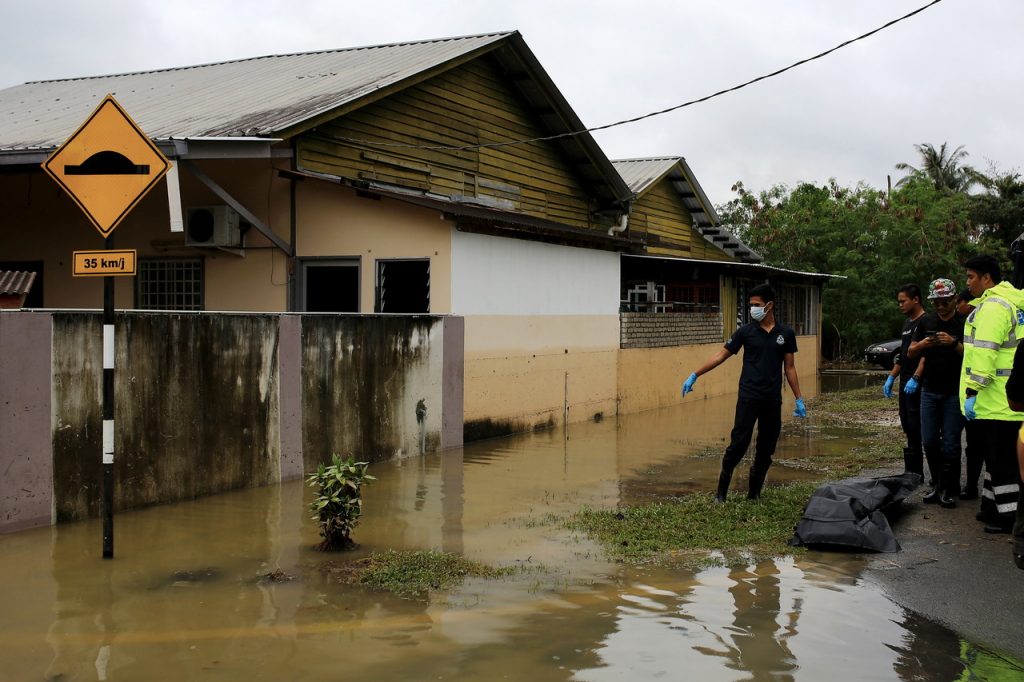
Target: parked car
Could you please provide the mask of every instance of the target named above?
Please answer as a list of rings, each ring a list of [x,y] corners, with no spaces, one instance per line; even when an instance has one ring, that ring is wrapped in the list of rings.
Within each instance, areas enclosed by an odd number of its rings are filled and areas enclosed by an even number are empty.
[[[899,353],[901,345],[901,338],[870,345],[864,352],[868,362],[876,364],[887,370],[892,369]]]

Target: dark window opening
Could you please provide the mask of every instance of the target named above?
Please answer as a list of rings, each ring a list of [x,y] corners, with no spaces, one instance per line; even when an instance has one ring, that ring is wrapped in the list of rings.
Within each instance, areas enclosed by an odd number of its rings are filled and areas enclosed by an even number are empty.
[[[376,311],[384,313],[430,313],[430,259],[417,259],[415,260],[385,260],[377,261],[377,302]]]
[[[620,298],[620,312],[676,313],[691,312],[721,312],[720,285],[717,272],[699,264],[686,264],[643,259],[632,259],[626,258],[622,260]]]
[[[0,260],[0,271],[32,272],[36,273],[36,277],[28,294],[23,305],[24,308],[42,308],[44,304],[43,289],[44,261],[40,260],[30,261],[4,261]]]
[[[303,289],[304,303],[303,310],[309,312],[359,313],[359,283],[360,275],[359,260],[353,259],[349,261],[308,262],[303,264]]]
[[[196,311],[203,310],[204,296],[203,262],[201,258],[179,258],[157,259],[145,258],[139,260],[138,273],[136,280],[136,308],[148,310],[165,310]]]

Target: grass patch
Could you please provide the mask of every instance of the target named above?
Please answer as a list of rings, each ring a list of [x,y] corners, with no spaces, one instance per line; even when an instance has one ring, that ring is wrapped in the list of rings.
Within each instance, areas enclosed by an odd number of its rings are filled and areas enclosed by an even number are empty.
[[[521,569],[513,567],[497,567],[469,560],[455,554],[430,550],[416,551],[404,551],[386,550],[355,561],[332,565],[329,570],[340,581],[349,584],[357,584],[388,591],[402,598],[411,599],[425,599],[430,591],[449,589],[460,585],[468,577],[499,578],[513,575]]]
[[[777,462],[817,472],[816,480],[765,489],[759,501],[750,501],[734,490],[726,504],[715,504],[710,494],[694,494],[649,504],[609,510],[582,509],[567,519],[564,526],[597,540],[611,559],[633,564],[652,562],[694,565],[723,562],[712,555],[719,552],[726,563],[792,554],[803,550],[787,545],[811,494],[820,484],[862,474],[864,470],[902,467],[902,450],[905,439],[899,424],[897,400],[883,398],[881,386],[821,395],[807,402],[811,420],[793,419],[784,425],[786,435],[815,437],[822,427],[847,429],[839,437],[820,444],[813,454],[793,455]]]
[[[897,400],[884,398],[879,387],[869,387],[843,392],[822,394],[807,402],[812,420],[791,420],[784,425],[784,433],[794,437],[825,426],[852,429],[856,435],[837,439],[830,444],[824,443],[815,454],[802,457],[790,457],[778,462],[818,471],[825,479],[832,480],[858,475],[865,470],[902,466],[902,454],[905,438],[899,423]]]
[[[572,515],[565,524],[568,528],[586,534],[601,543],[610,558],[632,564],[659,561],[704,563],[708,552],[719,551],[726,555],[779,556],[799,551],[787,544],[816,483],[798,483],[766,490],[759,501],[749,501],[739,494],[724,504],[715,504],[710,494],[691,495],[669,501],[612,510],[584,509]]]
[[[846,391],[831,393],[823,393],[808,401],[809,408],[813,408],[813,414],[816,422],[842,426],[859,425],[868,425],[899,428],[898,401],[895,397],[891,399],[884,398],[880,383],[877,387],[873,386]]]

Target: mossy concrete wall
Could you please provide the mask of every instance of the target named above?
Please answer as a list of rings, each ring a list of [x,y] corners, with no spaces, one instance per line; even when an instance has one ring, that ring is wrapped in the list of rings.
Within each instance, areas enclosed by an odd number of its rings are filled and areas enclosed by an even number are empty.
[[[186,499],[237,488],[260,486],[303,475],[335,452],[373,461],[461,445],[462,320],[435,316],[284,315],[276,314],[189,314],[129,312],[116,315],[115,410],[115,510]],[[102,325],[98,312],[18,313],[0,315],[0,338],[7,353],[0,365],[0,395],[5,405],[0,417],[0,464],[17,475],[4,476],[0,493],[0,530],[95,517],[101,513],[102,465]]]

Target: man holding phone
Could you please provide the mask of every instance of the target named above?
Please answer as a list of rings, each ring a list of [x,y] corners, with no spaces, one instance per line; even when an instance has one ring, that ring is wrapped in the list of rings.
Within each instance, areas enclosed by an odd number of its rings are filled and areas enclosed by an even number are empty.
[[[921,434],[925,458],[935,484],[934,488],[924,496],[923,503],[937,503],[944,508],[954,508],[960,491],[961,437],[964,424],[959,402],[959,383],[962,364],[964,319],[956,311],[957,289],[951,279],[941,278],[933,281],[929,287],[928,299],[934,306],[935,310],[924,315],[917,326],[908,350],[908,357],[922,359],[912,378],[904,390],[913,391],[921,383]]]

